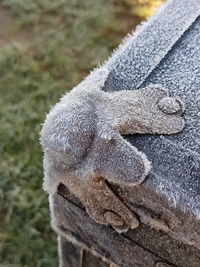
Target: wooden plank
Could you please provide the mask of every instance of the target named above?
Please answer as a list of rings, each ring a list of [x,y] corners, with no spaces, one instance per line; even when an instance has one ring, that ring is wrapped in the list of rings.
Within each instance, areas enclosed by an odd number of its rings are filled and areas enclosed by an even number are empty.
[[[58,240],[59,244],[59,266],[62,267],[82,267],[82,262],[83,250],[82,248],[75,245],[70,242],[65,238],[64,238],[61,236],[60,235]]]
[[[154,254],[164,259],[174,263],[175,265],[183,267],[200,267],[200,251],[191,243],[190,245],[184,244],[189,242],[191,236],[197,234],[196,239],[194,237],[194,245],[196,245],[198,237],[197,231],[198,225],[190,218],[188,214],[183,214],[174,209],[170,212],[169,208],[165,202],[149,192],[148,190],[142,190],[142,186],[132,191],[127,191],[127,195],[132,201],[132,207],[136,206],[135,202],[136,203],[140,203],[140,211],[142,208],[146,215],[153,216],[151,217],[167,223],[165,224],[170,227],[168,232],[158,231],[146,224],[140,223],[140,226],[136,229],[127,232],[122,235],[138,244]],[[68,200],[81,208],[84,209],[83,205],[79,205],[79,203],[74,196],[70,194],[66,187],[60,185],[59,193],[64,199]],[[123,200],[127,198],[116,188],[112,189],[123,198]],[[181,235],[183,240],[185,237],[185,243],[181,242],[180,240],[176,240],[178,235]],[[173,225],[173,228],[170,232],[170,229]],[[190,234],[193,229],[194,233]]]
[[[82,267],[109,267],[110,265],[110,264],[102,260],[102,258],[95,255],[88,250],[84,250],[83,253],[83,260]]]
[[[144,267],[142,266],[149,267],[155,266],[156,262],[163,261],[163,259],[152,253],[130,239],[123,235],[117,233],[109,227],[97,224],[93,220],[89,218],[85,211],[76,206],[59,195],[55,195],[53,201],[52,212],[53,210],[53,219],[52,224],[54,225],[54,229],[64,236],[70,238],[75,239],[81,244],[86,246],[92,250],[94,250],[101,255],[106,258],[112,261],[120,266],[129,267],[131,266]]]

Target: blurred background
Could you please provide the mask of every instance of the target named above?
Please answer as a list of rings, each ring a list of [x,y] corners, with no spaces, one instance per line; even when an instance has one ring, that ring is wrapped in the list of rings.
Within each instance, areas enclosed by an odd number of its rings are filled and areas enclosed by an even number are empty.
[[[56,234],[51,230],[47,195],[42,189],[43,172],[42,167],[42,152],[39,143],[39,132],[45,117],[51,106],[55,104],[64,93],[72,88],[83,79],[93,67],[104,61],[118,45],[126,34],[136,27],[136,25],[154,12],[156,8],[162,4],[163,0],[25,0],[0,0],[0,7],[0,267],[26,266],[31,267],[50,266],[58,266]]]

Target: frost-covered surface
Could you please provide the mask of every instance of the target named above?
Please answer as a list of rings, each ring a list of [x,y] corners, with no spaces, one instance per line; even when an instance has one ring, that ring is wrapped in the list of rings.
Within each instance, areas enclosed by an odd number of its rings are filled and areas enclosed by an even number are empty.
[[[153,171],[147,180],[146,185],[154,188],[157,193],[165,195],[173,206],[179,206],[184,210],[194,213],[199,220],[200,218],[200,109],[200,48],[200,22],[198,17],[200,14],[200,0],[191,1],[185,0],[181,1],[175,0],[173,1],[168,1],[166,5],[161,8],[160,11],[136,31],[136,33],[128,37],[125,42],[114,54],[108,61],[106,65],[111,71],[105,86],[106,91],[141,88],[150,84],[160,84],[169,89],[170,94],[178,96],[185,102],[186,108],[185,115],[186,123],[186,127],[182,133],[170,136],[139,136],[131,138],[133,144],[141,150],[144,151],[153,164]]]
[[[134,149],[134,146],[145,153],[152,162],[153,168],[145,184],[159,194],[163,194],[174,205],[190,211],[200,218],[199,155],[199,133],[198,106],[199,61],[200,56],[199,45],[199,22],[197,17],[200,13],[200,0],[169,1],[159,12],[137,30],[135,34],[129,36],[104,65],[91,73],[88,77],[61,100],[48,115],[42,131],[42,141],[45,151],[45,177],[44,186],[47,191],[54,193],[60,181],[67,185],[84,204],[95,205],[92,214],[96,221],[97,205],[101,211],[105,204],[101,197],[98,206],[92,190],[90,198],[92,203],[88,203],[89,183],[86,190],[84,184],[88,177],[101,176],[110,181],[133,184],[130,176],[144,177],[151,169],[147,166],[138,172],[134,169],[136,161],[133,155],[137,153],[137,158],[141,164],[150,166],[144,155]],[[167,111],[172,102],[171,113],[180,102],[165,95],[157,97],[158,92],[163,94],[162,90],[155,90],[159,83],[159,88],[167,88],[171,96],[179,97],[185,101],[186,109],[185,113],[186,127],[181,134],[168,136],[144,135],[138,136],[134,135],[131,139],[133,146],[129,145],[119,134],[115,134],[116,127],[110,127],[117,117],[118,132],[122,134],[138,133],[165,134],[179,133],[183,127],[175,127],[176,131],[172,130],[178,118],[171,114],[172,121],[169,126],[169,117],[158,109],[158,107]],[[111,210],[116,212],[114,201],[110,201],[114,206]],[[134,124],[129,122],[129,118],[134,119]],[[73,183],[76,179],[80,185]],[[129,129],[132,124],[133,130]],[[111,91],[122,91],[115,93]],[[105,215],[101,213],[101,218]]]

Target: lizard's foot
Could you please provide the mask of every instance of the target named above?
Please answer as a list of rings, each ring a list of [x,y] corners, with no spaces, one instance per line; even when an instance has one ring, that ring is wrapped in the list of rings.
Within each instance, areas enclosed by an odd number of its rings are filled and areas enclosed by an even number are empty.
[[[129,210],[116,194],[111,190],[102,177],[92,177],[88,185],[88,195],[84,204],[89,215],[97,222],[106,225],[111,225],[116,231],[120,232],[124,232],[129,229],[133,229],[139,227],[139,222],[136,216],[133,212]]]
[[[179,98],[174,97],[170,97],[168,90],[164,88],[160,85],[151,85],[147,87],[140,90],[140,93],[144,99],[144,105],[145,109],[143,121],[142,125],[146,127],[144,133],[159,134],[173,134],[178,133],[182,131],[185,125],[185,121],[183,117],[181,117],[185,109],[184,104]]]

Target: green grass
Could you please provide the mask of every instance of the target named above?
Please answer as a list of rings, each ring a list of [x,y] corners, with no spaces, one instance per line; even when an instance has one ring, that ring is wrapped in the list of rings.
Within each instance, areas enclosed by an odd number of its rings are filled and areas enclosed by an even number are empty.
[[[126,13],[125,7],[117,5],[112,1],[102,0],[34,0],[4,0],[3,5],[9,12],[9,18],[13,28],[14,38],[23,32],[24,40],[12,41],[0,49],[0,180],[0,267],[26,266],[33,267],[48,266],[58,266],[56,235],[50,228],[50,222],[47,196],[42,190],[43,173],[42,168],[42,154],[38,139],[40,129],[46,113],[58,100],[60,96],[80,81],[91,69],[110,55],[110,51],[118,44],[130,25],[129,20],[118,19]]]

